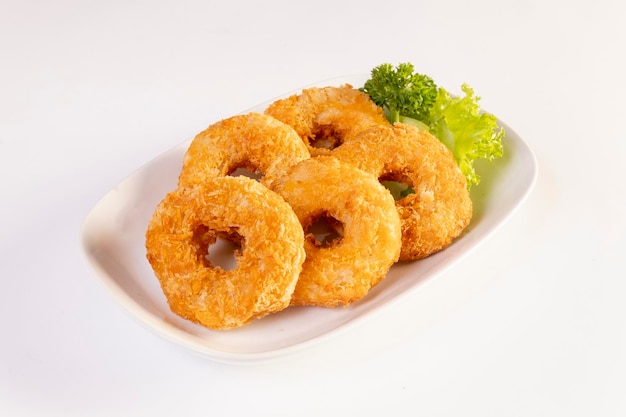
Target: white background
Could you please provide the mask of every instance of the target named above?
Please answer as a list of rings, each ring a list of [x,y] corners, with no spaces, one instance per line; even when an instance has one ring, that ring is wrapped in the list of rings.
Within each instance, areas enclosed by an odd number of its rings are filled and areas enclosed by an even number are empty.
[[[626,267],[626,191],[623,166],[626,160],[625,11],[621,1],[489,0],[469,1],[250,1],[70,1],[1,0],[0,13],[0,415],[13,416],[307,415],[539,416],[626,416]],[[473,86],[485,107],[514,128],[532,147],[539,163],[539,178],[533,193],[512,219],[469,257],[419,292],[342,334],[295,355],[256,365],[229,365],[211,362],[142,328],[107,293],[85,261],[80,244],[80,223],[101,196],[141,165],[215,122],[289,90],[326,78],[369,71],[374,65],[408,61],[454,93],[464,81]]]

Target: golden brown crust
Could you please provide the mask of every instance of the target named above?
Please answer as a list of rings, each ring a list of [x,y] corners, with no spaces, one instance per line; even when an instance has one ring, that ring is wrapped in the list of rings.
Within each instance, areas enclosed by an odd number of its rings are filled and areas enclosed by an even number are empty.
[[[389,125],[384,115],[382,109],[375,104],[368,95],[347,84],[339,87],[329,87],[304,89],[301,93],[272,103],[264,112],[293,127],[306,144],[312,156],[327,155],[331,153],[331,149],[350,139],[354,135],[373,125],[380,124]],[[325,142],[325,147],[319,145],[316,141]]]
[[[338,87],[312,88],[269,105],[266,114],[252,113],[230,117],[213,124],[194,138],[185,155],[177,189],[166,196],[154,211],[146,233],[147,258],[155,273],[172,311],[182,317],[212,329],[234,329],[290,305],[345,306],[361,299],[384,278],[394,262],[421,259],[443,249],[462,233],[472,218],[472,204],[465,179],[448,148],[432,135],[405,124],[390,125],[379,107],[366,95],[348,85]],[[212,263],[207,253],[219,237],[241,245],[241,250],[235,253],[236,267],[227,271]],[[321,218],[326,218],[339,237],[329,243],[320,243],[309,228]],[[416,192],[396,201],[382,184],[382,180],[398,181],[410,187]],[[260,182],[241,176],[230,176],[240,167],[261,175]],[[319,148],[314,142],[321,137],[328,141],[329,148]]]
[[[471,220],[472,214],[472,204],[465,179],[449,149],[435,137],[410,125],[397,123],[393,126],[375,126],[363,132],[353,140],[334,151],[333,155],[343,161],[348,162],[382,179],[397,181],[409,185],[416,192],[397,201],[396,206],[402,222],[403,245],[400,260],[413,260],[423,258],[448,246],[454,238],[458,237]]]
[[[201,184],[190,188],[180,188],[168,194],[157,207],[149,223],[146,235],[147,257],[159,281],[172,311],[180,316],[213,329],[227,329],[242,326],[252,320],[283,309],[288,306],[305,257],[302,228],[291,207],[277,194],[248,177],[227,177],[208,179]],[[206,256],[210,246],[221,234],[239,234],[243,239],[241,252],[236,255],[236,268],[227,271],[210,263]]]
[[[344,232],[341,240],[326,247],[319,244],[311,233],[306,233],[305,240],[306,259],[292,298],[292,305],[313,305],[329,307],[348,304],[360,299],[385,276],[389,269],[398,259],[401,243],[400,221],[391,195],[372,175],[329,156],[321,156],[302,161],[289,169],[287,173],[274,182],[272,189],[283,196],[293,209],[306,231],[317,218],[327,215],[341,223]]]
[[[189,186],[200,183],[208,178],[230,175],[240,167],[262,176],[261,181],[267,185],[285,168],[310,157],[308,150],[292,127],[270,116],[253,112],[247,114],[234,116],[214,123],[194,138],[184,157],[182,169],[179,178],[179,186]]]

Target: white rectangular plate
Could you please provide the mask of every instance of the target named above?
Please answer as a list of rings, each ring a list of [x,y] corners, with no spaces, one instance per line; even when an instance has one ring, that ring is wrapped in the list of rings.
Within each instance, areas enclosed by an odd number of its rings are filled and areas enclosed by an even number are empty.
[[[480,164],[477,169],[482,178],[481,184],[472,188],[474,215],[471,223],[462,236],[446,249],[426,259],[393,266],[387,277],[362,300],[346,308],[331,309],[308,307],[292,307],[237,329],[226,331],[213,331],[186,321],[171,312],[145,255],[145,233],[148,222],[156,206],[167,193],[175,189],[184,154],[191,140],[187,140],[143,166],[106,194],[87,215],[82,226],[82,240],[86,257],[110,293],[141,323],[158,334],[215,360],[226,362],[242,362],[261,361],[288,354],[311,345],[373,314],[380,309],[419,289],[425,282],[439,275],[459,261],[493,233],[511,216],[525,199],[533,187],[537,177],[537,164],[531,149],[509,126],[500,122],[506,133],[504,144],[505,156],[489,164]],[[356,87],[362,86],[368,75],[329,79],[309,86],[336,86],[349,83]],[[274,99],[246,111],[262,112]],[[278,97],[285,97],[298,91],[293,91]]]

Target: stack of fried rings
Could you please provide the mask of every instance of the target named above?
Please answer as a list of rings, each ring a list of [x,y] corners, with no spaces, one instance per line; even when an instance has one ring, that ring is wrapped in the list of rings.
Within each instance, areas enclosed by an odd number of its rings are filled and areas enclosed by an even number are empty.
[[[270,105],[265,114],[251,113],[232,117],[213,124],[195,137],[185,155],[177,189],[168,194],[157,207],[149,223],[146,238],[147,256],[172,311],[180,316],[212,329],[230,329],[293,305],[344,306],[361,299],[384,277],[395,262],[419,259],[441,250],[460,234],[471,219],[472,208],[465,180],[448,149],[432,136],[405,125],[390,125],[369,97],[348,85],[338,87],[312,88]],[[209,248],[220,237],[240,244],[234,269],[226,271],[208,260]],[[309,228],[323,217],[332,223],[338,238],[327,244],[318,240]],[[382,180],[401,181],[416,191],[397,202],[381,184]],[[250,178],[230,176],[241,167],[261,177],[259,183]]]
[[[356,166],[372,174],[382,181],[395,181],[409,186],[416,192],[397,201],[396,206],[402,221],[402,249],[399,260],[406,261],[421,259],[445,248],[466,228],[472,218],[472,205],[466,181],[450,150],[432,135],[413,126],[399,123],[392,127],[383,115],[382,109],[374,104],[368,95],[347,85],[340,87],[312,88],[304,90],[301,94],[275,101],[267,108],[266,113],[294,127],[313,155],[330,155]],[[311,144],[318,141],[329,147],[314,148]]]

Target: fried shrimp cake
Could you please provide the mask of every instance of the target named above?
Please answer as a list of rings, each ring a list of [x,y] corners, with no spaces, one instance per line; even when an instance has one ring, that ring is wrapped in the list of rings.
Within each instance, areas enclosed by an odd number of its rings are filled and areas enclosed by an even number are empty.
[[[301,162],[289,169],[286,174],[275,181],[272,188],[290,204],[300,221],[305,232],[305,242],[306,260],[291,301],[291,305],[311,305],[328,307],[347,305],[364,297],[370,289],[383,279],[391,266],[397,261],[400,252],[401,238],[400,220],[391,195],[372,175],[329,156],[319,156]],[[324,218],[338,236],[329,242],[319,241],[312,228]]]
[[[285,168],[310,157],[310,153],[298,135],[292,127],[268,115],[251,112],[243,115],[238,115],[218,121],[197,135],[192,141],[183,159],[183,164],[179,178],[179,186],[188,186],[199,183],[211,177],[230,175],[240,168],[261,176],[261,182],[268,184]]]
[[[343,161],[348,162],[374,175],[382,181],[396,181],[409,186],[415,192],[396,201],[396,206],[402,222],[402,248],[400,260],[413,260],[423,258],[443,249],[451,243],[454,238],[458,237],[469,223],[472,216],[472,203],[465,178],[458,166],[450,150],[434,136],[411,125],[397,123],[392,126],[375,126],[361,133],[356,139],[336,150],[333,155]]]
[[[306,144],[311,154],[315,156],[330,154],[332,149],[336,148],[356,134],[370,126],[378,124],[389,125],[382,109],[373,102],[368,95],[354,88],[348,84],[338,87],[316,87],[305,89],[299,94],[275,101],[264,112],[292,126]]]
[[[168,194],[155,209],[146,233],[147,258],[153,269],[171,309],[177,315],[212,329],[227,329],[239,327],[255,319],[283,309],[288,306],[305,258],[302,227],[290,206],[277,194],[253,179],[244,176],[232,177],[209,178],[196,187],[178,189]],[[209,247],[222,235],[240,235],[241,250],[235,253],[236,265],[234,269],[226,270],[212,263],[208,258]]]

